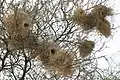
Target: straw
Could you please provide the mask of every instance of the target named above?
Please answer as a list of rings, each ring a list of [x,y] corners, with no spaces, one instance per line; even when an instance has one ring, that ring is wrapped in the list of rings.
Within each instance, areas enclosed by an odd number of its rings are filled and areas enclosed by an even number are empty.
[[[92,41],[85,40],[85,41],[80,44],[79,48],[80,56],[84,58],[85,57],[86,57],[92,53],[90,52],[92,52],[95,45],[96,44]]]

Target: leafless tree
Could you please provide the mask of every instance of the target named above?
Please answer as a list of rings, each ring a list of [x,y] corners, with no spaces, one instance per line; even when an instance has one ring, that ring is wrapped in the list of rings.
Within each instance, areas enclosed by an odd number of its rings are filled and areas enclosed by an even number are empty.
[[[94,8],[98,6],[99,5],[103,5],[108,7],[112,7],[107,5],[108,0],[19,0],[21,1],[13,0],[1,0],[0,3],[0,78],[4,80],[57,80],[92,80],[119,80],[120,78],[119,72],[108,74],[109,70],[103,70],[98,67],[98,63],[97,60],[103,58],[107,61],[107,59],[103,54],[99,57],[95,56],[96,53],[103,51],[106,47],[106,43],[110,40],[112,39],[112,35],[106,37],[106,36],[100,34],[100,32],[96,29],[95,24],[94,28],[87,30],[82,29],[80,24],[76,24],[73,20],[74,13],[76,9],[76,8],[80,8],[84,10],[86,14],[90,14]],[[51,41],[58,44],[61,49],[69,52],[72,53],[73,57],[73,72],[71,75],[67,76],[57,74],[50,70],[45,68],[44,61],[41,60],[42,58],[39,59],[39,54],[38,54],[33,51],[39,50],[34,48],[39,48],[36,46],[45,46],[40,42],[42,41]],[[26,41],[24,43],[28,42],[27,46],[23,47],[24,44],[21,43],[22,47],[18,45],[11,49],[10,40],[12,44],[16,42],[11,40],[14,33],[10,34],[6,27],[8,23],[4,21],[7,12],[10,13],[9,11],[12,10],[17,12],[16,9],[20,9],[24,11],[29,15],[30,19],[30,23],[32,26],[32,28],[30,28],[30,33],[27,32],[27,27],[22,33],[22,29],[17,30],[24,35],[28,34],[34,36],[32,37],[24,38]],[[79,51],[79,47],[81,50],[80,44],[88,40],[92,40],[94,48],[87,56],[83,54],[83,57]],[[95,15],[90,19],[89,20],[89,24],[93,22],[95,17],[95,21],[97,19]],[[30,44],[29,40],[25,39],[30,39],[32,38],[35,43],[34,44]],[[29,48],[30,52],[26,52],[25,48]],[[115,28],[114,26],[110,26],[111,31]],[[25,27],[30,25],[24,23]],[[18,38],[13,37],[16,39],[22,39],[17,37]],[[54,53],[54,50],[51,50],[52,53]],[[18,37],[17,32],[15,34],[17,35]],[[42,55],[42,51],[41,49],[41,53]],[[30,46],[33,45],[33,47]],[[86,50],[85,49],[84,54]],[[95,46],[98,45],[100,46]],[[109,64],[109,59],[108,62]]]

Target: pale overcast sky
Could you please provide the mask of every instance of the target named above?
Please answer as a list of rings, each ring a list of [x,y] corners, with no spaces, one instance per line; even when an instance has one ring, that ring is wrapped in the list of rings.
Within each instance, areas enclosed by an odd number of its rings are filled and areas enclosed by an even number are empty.
[[[111,61],[109,62],[113,64],[111,65],[114,65],[114,62],[117,63],[119,63],[120,65],[120,29],[119,27],[116,31],[118,32],[114,33],[113,32],[114,36],[112,40],[111,39],[107,46],[111,48],[109,48],[105,49],[102,53],[101,51],[101,54],[108,55],[108,58],[111,58],[115,61],[113,62]],[[114,8],[114,12],[118,14],[116,15],[114,15],[113,20],[112,24],[113,22],[115,27],[116,27],[120,26],[120,21],[119,23],[120,19],[120,14],[117,13],[120,13],[120,0],[109,0],[111,1],[110,4],[111,5],[112,3],[113,6],[112,7]],[[99,61],[100,67],[105,68],[109,67],[106,65],[108,63],[104,61],[106,60],[104,59],[100,59]]]

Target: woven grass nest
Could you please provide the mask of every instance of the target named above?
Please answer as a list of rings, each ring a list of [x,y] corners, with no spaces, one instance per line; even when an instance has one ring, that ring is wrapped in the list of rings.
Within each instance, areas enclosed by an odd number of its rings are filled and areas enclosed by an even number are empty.
[[[58,75],[62,75],[67,76],[72,74],[72,64],[73,58],[71,54],[60,49],[59,45],[57,43],[53,42],[46,41],[42,41],[39,43],[39,47],[37,51],[36,49],[36,51],[33,55],[34,57],[38,56],[38,58],[42,63],[45,67],[45,69],[51,70],[58,74]]]
[[[101,20],[99,20],[97,26],[96,26],[98,31],[107,38],[108,37],[111,35],[111,31],[110,24],[108,21],[109,20],[103,19]]]
[[[92,41],[85,40],[85,41],[80,44],[79,48],[80,56],[84,58],[85,57],[86,57],[92,53],[90,52],[92,52],[95,45],[96,44]]]
[[[97,22],[95,17],[93,15],[89,14],[86,15],[87,19],[86,22],[82,25],[81,25],[83,28],[83,30],[89,30],[93,29],[96,25],[96,21]]]
[[[6,29],[9,34],[9,36],[13,39],[17,37],[18,37],[19,34],[20,36],[20,38],[25,38],[27,35],[28,37],[28,35],[30,28],[31,26],[32,28],[32,22],[30,16],[29,18],[29,14],[21,9],[16,9],[14,10],[9,10],[9,12],[5,14],[4,18],[4,22]]]
[[[49,57],[50,61],[49,60],[49,65],[53,71],[54,70],[58,75],[68,76],[72,74],[73,72],[72,68],[73,60],[72,54],[65,51],[59,51]]]
[[[10,37],[9,37],[10,39],[8,41],[8,46],[10,50],[16,49],[31,48],[35,47],[37,43],[35,37],[34,38],[32,34],[31,36],[32,31],[29,29],[32,28],[33,24],[32,26],[32,21],[29,14],[21,9],[15,8],[17,9],[11,10],[7,10],[9,11],[5,14],[4,18],[3,22],[4,20],[4,24],[8,33]]]
[[[92,14],[93,15],[99,18],[103,18],[102,19],[106,17],[107,16],[112,16],[113,14],[112,9],[103,5],[99,5],[95,6],[91,12]]]
[[[73,15],[72,18],[74,22],[81,25],[82,24],[86,21],[86,16],[85,11],[81,8],[76,8],[76,10],[75,10]]]
[[[49,58],[51,54],[55,54],[57,50],[58,52],[60,49],[59,45],[57,43],[50,41],[41,41],[39,44],[39,45],[36,51],[35,50],[35,54],[34,52],[32,56],[35,57],[39,56],[38,57],[38,59],[42,61],[40,62],[42,62],[44,66],[47,66],[49,61]]]
[[[79,25],[80,25],[81,28],[86,31],[86,30],[90,30],[94,28],[94,27],[97,28],[97,29],[100,33],[106,37],[110,36],[111,34],[110,23],[105,19],[107,15],[108,16],[112,16],[113,14],[112,9],[107,7],[103,5],[98,5],[94,7],[92,11],[88,14],[87,14],[84,12],[86,11],[81,8],[76,8],[75,12],[74,10],[74,15],[72,17],[73,22]]]
[[[8,39],[8,49],[10,50],[14,50],[27,49],[32,49],[30,50],[35,49],[36,49],[36,48],[38,45],[37,40],[34,36],[30,35],[31,36],[27,36],[25,39],[24,37],[21,41],[18,37],[17,41],[16,39]]]
[[[95,20],[96,21],[94,17],[95,16],[93,16],[90,14],[86,14],[84,10],[81,8],[76,8],[75,12],[74,10],[74,15],[72,16],[73,22],[79,25],[80,25],[80,27],[84,30],[89,30],[94,28],[95,26],[95,22],[96,24]]]

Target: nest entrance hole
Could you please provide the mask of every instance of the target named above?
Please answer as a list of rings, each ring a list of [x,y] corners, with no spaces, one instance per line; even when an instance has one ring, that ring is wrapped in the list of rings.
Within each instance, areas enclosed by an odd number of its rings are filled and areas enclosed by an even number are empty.
[[[24,23],[24,27],[29,27],[29,24],[28,23]]]

